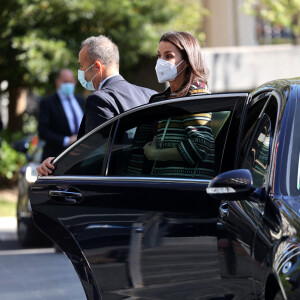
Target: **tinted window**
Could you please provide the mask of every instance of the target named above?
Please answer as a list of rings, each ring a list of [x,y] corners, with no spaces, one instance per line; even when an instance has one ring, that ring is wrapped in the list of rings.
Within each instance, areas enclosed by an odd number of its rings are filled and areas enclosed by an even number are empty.
[[[102,174],[102,169],[105,156],[109,142],[109,138],[112,125],[109,125],[83,140],[80,144],[77,145],[66,154],[59,160],[57,165],[55,171],[54,175],[58,176],[61,175],[77,175],[98,176]]]
[[[219,165],[218,154],[224,147],[224,143],[220,146],[222,149],[214,149],[219,136],[225,137],[228,129],[228,121],[230,115],[230,111],[209,112],[200,112],[189,114],[184,113],[179,115],[175,112],[170,111],[170,113],[166,114],[160,120],[157,115],[152,115],[145,117],[145,122],[138,120],[129,126],[127,120],[121,120],[120,124],[113,143],[108,175],[121,176],[144,176],[167,177],[192,178],[211,179],[215,174],[216,164]],[[181,157],[167,157],[164,159],[148,159],[145,153],[144,148],[146,144],[152,142],[155,144],[156,150],[175,149]]]
[[[264,184],[269,168],[271,153],[273,133],[275,128],[277,113],[277,99],[272,95],[266,94],[268,95],[260,95],[254,99],[252,105],[247,113],[247,115],[242,142],[242,148],[241,155],[242,159],[241,164],[241,168],[245,168],[250,170],[252,174],[254,187],[259,188]]]
[[[271,128],[271,122],[269,117],[265,114],[259,121],[257,124],[257,127],[252,137],[252,140],[249,146],[248,151],[246,155],[243,167],[250,170],[252,174],[254,187],[258,188],[262,186],[266,175],[268,170],[270,156]]]
[[[290,140],[287,139],[285,146],[288,151],[287,160],[287,170],[291,170],[286,174],[287,178],[286,182],[289,188],[288,194],[294,196],[300,194],[300,132],[299,128],[300,124],[300,120],[299,116],[300,112],[300,107],[297,102],[296,108],[292,115],[290,116],[289,121],[291,125],[291,136]]]

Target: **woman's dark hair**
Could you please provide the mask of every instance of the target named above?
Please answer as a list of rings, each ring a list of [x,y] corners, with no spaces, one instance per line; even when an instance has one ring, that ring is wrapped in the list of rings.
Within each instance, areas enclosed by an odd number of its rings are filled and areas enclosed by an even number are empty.
[[[187,94],[190,87],[194,82],[199,81],[207,84],[208,80],[209,72],[205,64],[201,53],[201,49],[199,44],[196,38],[188,32],[183,32],[171,31],[162,35],[159,42],[169,42],[173,44],[178,48],[182,55],[182,57],[188,65],[185,72],[186,76],[186,80],[183,86],[179,90],[174,93],[177,97],[185,96]]]

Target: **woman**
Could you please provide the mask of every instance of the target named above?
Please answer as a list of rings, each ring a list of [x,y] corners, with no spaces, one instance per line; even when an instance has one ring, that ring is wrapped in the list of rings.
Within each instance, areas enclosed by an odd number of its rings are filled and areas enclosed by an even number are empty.
[[[199,113],[197,114],[180,116],[158,121],[157,128],[157,133],[152,142],[147,143],[144,147],[144,153],[148,160],[154,161],[154,165],[151,173],[159,176],[211,178],[214,176],[214,140],[211,128],[211,113]],[[187,32],[167,32],[161,37],[158,48],[158,58],[156,66],[156,71],[159,82],[169,82],[170,87],[162,93],[152,96],[150,102],[186,96],[197,95],[210,92],[207,89],[208,71],[203,61],[200,47],[195,37]]]

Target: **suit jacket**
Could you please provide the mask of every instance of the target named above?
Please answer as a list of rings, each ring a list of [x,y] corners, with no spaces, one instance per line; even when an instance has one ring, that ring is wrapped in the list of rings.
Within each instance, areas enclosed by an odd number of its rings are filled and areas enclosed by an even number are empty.
[[[125,111],[140,105],[148,103],[150,98],[153,94],[157,94],[157,92],[153,90],[128,83],[121,75],[117,75],[108,79],[103,85],[100,90],[93,92],[86,100],[84,115],[79,129],[78,138],[82,137],[85,134],[109,119]]]
[[[71,136],[72,134],[69,125],[68,120],[63,107],[60,99],[57,93],[54,94],[45,98],[41,100],[40,106],[38,130],[40,139],[45,140],[45,145],[43,151],[43,160],[50,156],[54,157],[61,153],[65,148],[63,145],[63,141],[65,136]],[[82,110],[84,110],[84,98],[80,95],[74,95],[79,104]]]

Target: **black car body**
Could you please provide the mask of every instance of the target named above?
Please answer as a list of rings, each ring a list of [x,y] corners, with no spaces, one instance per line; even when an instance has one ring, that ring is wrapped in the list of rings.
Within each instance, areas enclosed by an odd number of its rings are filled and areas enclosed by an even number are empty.
[[[32,162],[30,162],[25,165],[21,167],[18,176],[18,189],[17,212],[17,228],[18,240],[21,245],[27,247],[36,244],[36,242],[42,234],[35,225],[32,216],[32,211],[30,201],[30,190],[32,185],[36,180],[38,175],[36,171],[36,168],[38,165]]]
[[[299,192],[300,186],[298,120],[296,116],[300,111],[298,100],[300,89],[300,79],[271,81],[251,93],[214,94],[167,100],[138,107],[108,121],[83,137],[54,160],[56,168],[53,176],[39,178],[32,187],[31,199],[34,221],[68,256],[79,276],[88,299],[102,299],[106,300],[131,299],[299,299],[300,272],[299,267]],[[142,146],[137,137],[144,124],[152,125],[161,119],[204,112],[212,112],[212,128],[215,140],[215,178],[173,177],[151,177],[151,167],[146,164],[140,173],[131,172],[129,166],[136,165],[136,153],[142,155]]]
[[[36,181],[38,174],[36,170],[37,166],[40,164],[41,160],[42,151],[44,143],[39,140],[37,136],[29,136],[18,141],[14,146],[15,149],[26,154],[27,163],[20,168],[18,175],[18,185],[17,214],[17,234],[19,243],[25,247],[51,245],[50,241],[36,226],[32,217],[32,211],[30,201],[30,192],[32,184]]]

